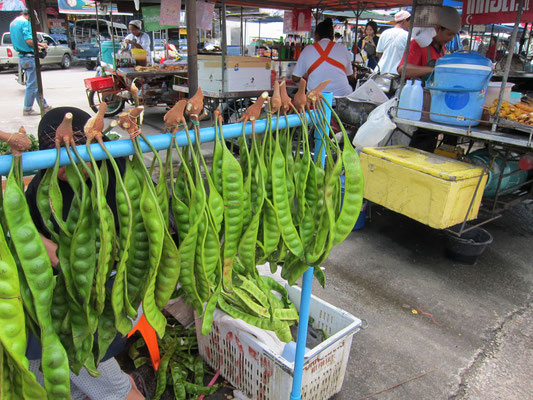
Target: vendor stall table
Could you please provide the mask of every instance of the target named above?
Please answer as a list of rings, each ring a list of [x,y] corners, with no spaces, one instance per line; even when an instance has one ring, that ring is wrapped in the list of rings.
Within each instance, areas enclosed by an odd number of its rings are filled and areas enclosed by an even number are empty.
[[[533,149],[533,127],[530,128],[529,134],[508,133],[491,131],[490,127],[465,127],[448,125],[432,122],[424,118],[419,121],[415,121],[396,117],[393,117],[393,121],[396,123],[415,127],[422,128],[453,135],[461,136],[477,140],[491,142],[527,149]]]
[[[139,71],[134,68],[119,68],[115,70],[106,65],[103,70],[106,76],[113,78],[109,85],[97,86],[94,87],[86,81],[88,102],[92,109],[96,112],[100,103],[105,100],[108,104],[106,116],[111,117],[121,112],[126,102],[134,102],[130,93],[130,88],[134,81],[139,90],[139,100],[141,105],[152,106],[173,106],[180,98],[180,93],[172,90],[172,84],[174,77],[187,78],[187,70],[163,69],[157,70]],[[89,81],[101,78],[90,78]]]

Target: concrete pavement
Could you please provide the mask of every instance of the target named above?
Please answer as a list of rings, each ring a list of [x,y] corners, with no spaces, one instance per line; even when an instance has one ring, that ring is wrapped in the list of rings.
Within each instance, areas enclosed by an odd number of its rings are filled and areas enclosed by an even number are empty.
[[[533,280],[533,249],[531,237],[505,218],[486,227],[494,235],[494,242],[473,267],[455,264],[444,257],[444,239],[442,233],[379,207],[372,207],[372,218],[363,230],[352,233],[347,240],[336,248],[324,265],[327,270],[327,283],[325,291],[315,281],[314,294],[364,320],[366,328],[355,335],[342,391],[335,400],[383,399],[533,399],[532,375],[533,319],[531,291]],[[46,70],[43,74],[46,99],[54,106],[67,105],[81,108],[92,114],[86,100],[83,78],[94,76],[94,72],[79,68],[68,70]],[[0,73],[0,130],[15,130],[23,123],[29,132],[36,134],[39,117],[22,117],[24,88],[16,83],[12,73]],[[149,134],[158,132],[162,124],[163,108],[147,110],[144,129]]]

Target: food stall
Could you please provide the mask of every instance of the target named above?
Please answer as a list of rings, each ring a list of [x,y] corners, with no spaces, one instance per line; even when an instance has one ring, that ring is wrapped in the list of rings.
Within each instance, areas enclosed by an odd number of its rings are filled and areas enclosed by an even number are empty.
[[[436,66],[433,80],[426,85],[432,99],[416,106],[395,105],[391,110],[392,121],[398,125],[431,131],[444,136],[458,137],[456,146],[443,145],[436,149],[437,155],[399,146],[363,149],[361,157],[366,180],[365,198],[437,229],[445,229],[450,235],[466,242],[477,239],[469,236],[481,231],[480,226],[500,217],[504,211],[532,195],[531,166],[527,161],[533,148],[533,127],[530,120],[531,105],[520,100],[514,105],[509,102],[509,90],[505,90],[510,73],[510,67],[513,54],[509,53],[505,60],[505,69],[498,86],[502,87],[494,101],[484,105],[486,90],[491,68],[478,56],[468,57],[473,69],[468,72],[466,65],[459,65],[463,58],[441,58]],[[464,1],[463,22],[476,23],[515,22],[509,48],[514,50],[520,21],[526,21],[522,2],[517,3],[517,12],[475,15],[469,13],[469,2]],[[428,10],[437,4],[417,6],[420,2],[414,1],[412,23],[409,33],[411,38],[413,25],[427,23]],[[472,76],[474,70],[481,71],[487,69],[487,74],[480,79]],[[431,183],[419,184],[424,179],[432,175]],[[448,68],[440,68],[448,60],[454,64]],[[450,189],[455,185],[467,185],[458,189]],[[476,88],[476,79],[483,82],[481,86]],[[463,102],[456,103],[459,98],[467,99]],[[468,82],[463,81],[465,76],[470,77]],[[401,78],[405,82],[405,72]],[[410,50],[408,44],[405,54]],[[483,19],[477,22],[476,17]]]
[[[175,64],[148,66],[125,67],[113,68],[107,65],[103,66],[104,76],[84,79],[89,106],[96,113],[99,105],[104,101],[109,104],[105,115],[110,117],[117,115],[122,111],[126,103],[134,104],[135,100],[130,92],[131,85],[135,84],[140,90],[138,96],[140,104],[147,106],[171,106],[181,98],[180,94],[172,89],[172,83],[177,76],[185,80],[187,75],[186,64]]]
[[[106,116],[110,117],[119,114],[123,109],[126,103],[134,104],[138,102],[144,106],[159,106],[172,107],[182,96],[178,93],[171,88],[175,78],[186,80],[187,76],[186,60],[181,60],[179,54],[169,57],[169,51],[166,45],[166,60],[160,64],[152,64],[152,60],[147,58],[147,52],[142,49],[135,49],[129,50],[115,41],[115,37],[111,37],[111,40],[100,43],[100,69],[95,77],[84,80],[89,104],[93,111],[97,112],[99,106],[104,100],[108,105]],[[161,6],[143,7],[144,19],[145,23],[143,32],[159,31],[180,25],[181,10],[173,9],[165,9],[164,17],[172,21],[176,13],[178,24],[169,21],[170,25],[160,24]],[[133,84],[139,89],[137,100],[131,95],[130,89]],[[111,28],[113,30],[113,12],[111,6],[109,12]]]

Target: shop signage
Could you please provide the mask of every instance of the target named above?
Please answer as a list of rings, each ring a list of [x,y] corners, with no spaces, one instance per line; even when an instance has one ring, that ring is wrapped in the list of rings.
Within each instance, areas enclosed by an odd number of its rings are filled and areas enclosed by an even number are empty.
[[[94,15],[96,11],[95,10],[95,0],[58,0],[58,7],[60,13],[71,14],[87,14]],[[109,12],[118,13],[117,3],[110,3],[104,4],[100,3],[99,14],[105,14]]]
[[[516,20],[516,14],[520,0],[463,0],[462,24],[466,25],[483,24],[504,23],[514,23]],[[530,0],[525,0],[521,20],[523,22],[530,22],[533,18],[533,10]]]
[[[26,0],[0,0],[0,11],[20,11],[26,8],[25,1]]]
[[[180,20],[181,4],[181,0],[161,0],[160,21],[161,25],[175,26],[175,27],[179,26]]]
[[[207,30],[211,31],[212,27],[212,22],[214,18],[214,8],[216,4],[202,1],[197,1],[196,6],[196,21],[198,29]]]
[[[285,11],[284,16],[284,21],[283,32],[287,34],[290,33],[302,33],[311,31],[312,14],[310,9],[294,9],[290,11]]]
[[[179,20],[177,20],[174,24],[170,25],[162,25],[160,21],[161,10],[161,6],[150,6],[146,7],[142,7],[143,22],[144,28],[143,30],[147,32],[155,31],[163,29],[168,29],[175,28],[179,26],[185,26],[185,12],[181,11]]]

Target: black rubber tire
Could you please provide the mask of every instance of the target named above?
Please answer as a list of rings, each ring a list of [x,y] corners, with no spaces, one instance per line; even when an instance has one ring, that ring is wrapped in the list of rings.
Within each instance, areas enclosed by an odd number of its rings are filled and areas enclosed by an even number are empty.
[[[104,117],[112,117],[118,115],[123,109],[125,105],[125,100],[120,98],[116,96],[116,94],[104,96],[104,95],[102,99],[99,98],[99,94],[95,91],[90,91],[88,95],[89,103],[92,110],[96,113],[98,110],[97,104],[100,104],[103,99],[108,103],[108,107]],[[96,96],[96,101],[94,100]]]
[[[85,64],[86,69],[90,71],[94,70],[95,69],[97,64],[96,63],[96,62],[91,61],[87,61]]]
[[[62,69],[68,69],[71,67],[72,59],[70,55],[68,54],[64,54],[60,65]]]
[[[509,224],[513,226],[523,233],[529,234],[533,234],[533,200],[529,199],[530,200],[525,200],[517,204],[507,211],[504,217],[508,220]]]

